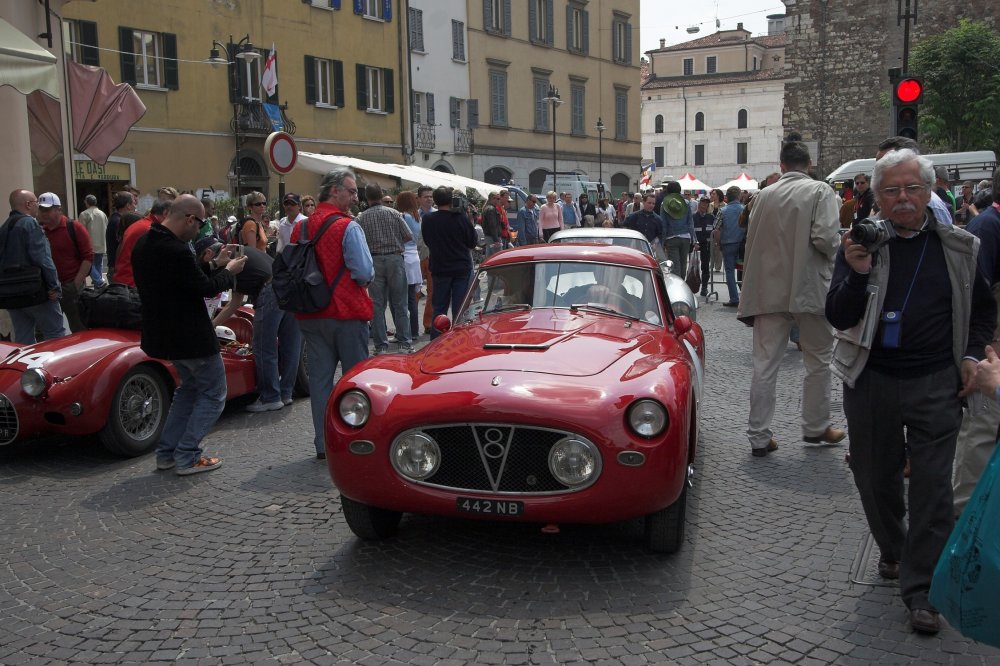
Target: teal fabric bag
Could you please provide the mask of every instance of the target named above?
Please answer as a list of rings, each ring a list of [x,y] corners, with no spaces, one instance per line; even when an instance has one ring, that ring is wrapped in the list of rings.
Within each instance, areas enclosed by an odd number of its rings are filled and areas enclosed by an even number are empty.
[[[936,566],[928,599],[952,626],[968,637],[989,645],[1000,646],[1000,485],[996,482],[1000,471],[1000,446],[995,451],[949,539]]]

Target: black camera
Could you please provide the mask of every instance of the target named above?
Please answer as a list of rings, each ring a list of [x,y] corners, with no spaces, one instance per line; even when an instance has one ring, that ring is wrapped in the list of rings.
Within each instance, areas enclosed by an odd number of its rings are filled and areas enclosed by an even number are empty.
[[[451,209],[460,211],[464,213],[466,212],[470,204],[468,198],[457,190],[454,190],[452,196]]]
[[[869,254],[873,254],[881,247],[897,236],[889,220],[868,218],[861,221],[854,222],[849,233],[852,241],[862,245]]]

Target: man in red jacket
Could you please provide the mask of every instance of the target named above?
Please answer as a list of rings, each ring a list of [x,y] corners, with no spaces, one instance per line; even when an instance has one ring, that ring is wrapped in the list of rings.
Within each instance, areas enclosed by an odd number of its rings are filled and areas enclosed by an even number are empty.
[[[55,193],[48,192],[38,196],[38,221],[41,225],[49,242],[53,259],[62,288],[60,303],[69,325],[70,331],[74,333],[85,329],[79,315],[76,298],[90,272],[94,256],[90,236],[83,224],[78,221],[69,219],[63,214],[59,197]]]

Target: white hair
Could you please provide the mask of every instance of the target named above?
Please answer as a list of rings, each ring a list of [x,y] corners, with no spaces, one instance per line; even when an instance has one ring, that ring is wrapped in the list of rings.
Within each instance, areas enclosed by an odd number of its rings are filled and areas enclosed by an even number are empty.
[[[935,181],[935,175],[933,163],[928,159],[909,149],[901,149],[887,153],[875,163],[871,184],[872,189],[878,193],[881,183],[886,171],[912,161],[916,161],[919,165],[921,179],[928,189],[932,191]]]

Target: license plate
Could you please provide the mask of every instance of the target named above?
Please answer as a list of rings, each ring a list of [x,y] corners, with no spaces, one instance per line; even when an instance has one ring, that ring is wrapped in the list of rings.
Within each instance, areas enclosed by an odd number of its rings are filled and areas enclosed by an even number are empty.
[[[483,515],[498,516],[522,516],[524,507],[521,501],[487,499],[467,498],[459,497],[457,500],[457,507],[458,511]]]

